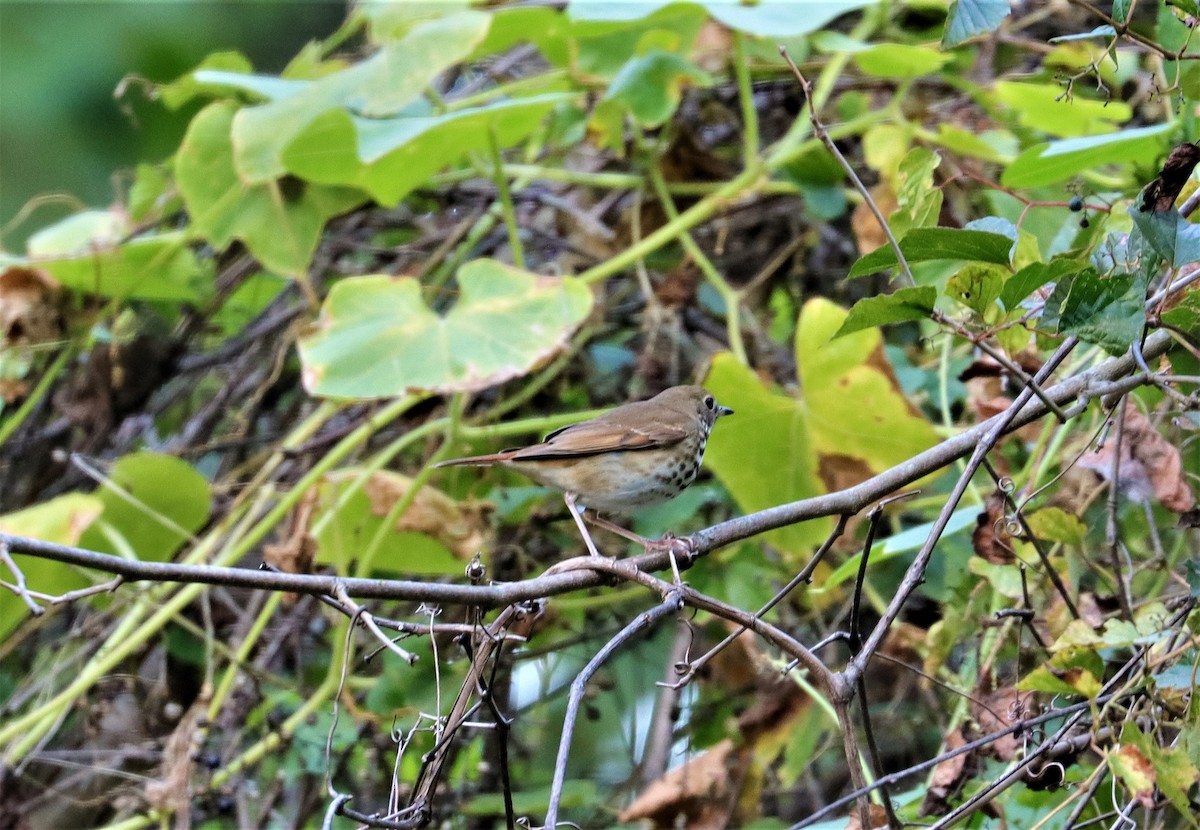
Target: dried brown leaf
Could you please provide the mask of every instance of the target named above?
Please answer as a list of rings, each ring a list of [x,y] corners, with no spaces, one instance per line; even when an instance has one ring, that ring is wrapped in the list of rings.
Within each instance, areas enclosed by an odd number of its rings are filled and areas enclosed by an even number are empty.
[[[987,694],[976,692],[970,707],[971,714],[983,735],[987,735],[1001,731],[1030,716],[1030,708],[1033,697],[1032,692],[1022,692],[1010,687],[1004,687]],[[1015,734],[1008,734],[992,742],[985,751],[1002,761],[1006,762],[1013,759],[1022,745],[1022,738]]]
[[[874,804],[870,804],[868,808],[870,824],[869,830],[885,830],[889,826],[887,813],[881,805]],[[861,830],[862,826],[858,810],[856,806],[851,812],[847,821],[846,830]]]
[[[0,341],[8,345],[24,345],[40,343],[60,338],[63,332],[63,322],[60,310],[61,291],[56,281],[43,270],[21,266],[11,266],[0,271]]]
[[[1011,534],[1007,531],[1006,510],[1006,501],[1003,493],[993,492],[987,499],[983,510],[977,518],[977,525],[972,534],[972,543],[974,551],[980,557],[993,564],[1011,564],[1015,559]]]
[[[707,750],[665,773],[662,777],[650,784],[619,816],[621,823],[647,819],[656,828],[688,827],[694,830],[722,830],[730,825],[736,800],[735,794],[741,771],[749,760],[748,748],[735,749],[733,740],[725,739]]]
[[[859,254],[864,255],[888,243],[887,237],[867,203],[863,202],[854,209],[851,218],[851,224]],[[895,194],[884,181],[871,188],[871,195],[883,216],[889,216],[898,206]]]
[[[920,810],[922,816],[945,814],[948,810],[949,800],[959,792],[974,766],[975,758],[973,752],[966,752],[940,761],[932,773],[927,791]],[[961,728],[956,728],[946,738],[944,745],[946,751],[951,751],[966,745],[967,741]]]
[[[485,544],[487,529],[487,518],[492,509],[491,505],[479,502],[458,502],[433,487],[423,486],[410,506],[396,523],[396,530],[423,533],[436,539],[444,545],[459,559],[467,561]],[[364,484],[364,491],[369,500],[372,513],[381,517],[387,516],[396,503],[407,495],[412,486],[412,480],[405,476],[390,472],[376,472]]]
[[[1121,495],[1133,501],[1145,503],[1155,496],[1165,509],[1184,514],[1195,506],[1195,497],[1183,471],[1182,458],[1178,448],[1164,439],[1148,418],[1131,402],[1127,401],[1118,468],[1119,488]],[[1111,480],[1116,440],[1115,435],[1101,447],[1082,456],[1078,464],[1083,468],[1092,470],[1106,480]]]

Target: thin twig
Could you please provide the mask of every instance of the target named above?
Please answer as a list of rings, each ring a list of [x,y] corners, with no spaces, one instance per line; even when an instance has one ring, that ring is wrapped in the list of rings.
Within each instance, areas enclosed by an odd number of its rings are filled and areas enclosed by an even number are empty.
[[[0,583],[14,591],[24,602],[34,616],[39,616],[45,613],[43,608],[35,602],[28,589],[24,573],[16,564],[10,555],[8,542],[0,538],[0,560],[13,575],[16,584]]]
[[[668,595],[661,603],[637,616],[592,657],[572,682],[557,755],[543,830],[556,830],[558,823],[557,819],[566,773],[566,764],[573,739],[574,729],[587,685],[601,665],[619,648],[637,634],[651,627],[660,619],[670,614],[676,613],[684,607],[682,592],[677,590]]]
[[[1113,571],[1114,589],[1125,620],[1133,620],[1132,603],[1127,582],[1124,575],[1125,568],[1120,555],[1117,522],[1120,489],[1120,458],[1124,443],[1124,432],[1127,408],[1127,403],[1123,398],[1117,401],[1117,411],[1115,415],[1115,433],[1113,441],[1111,466],[1109,476],[1109,490],[1106,502],[1106,542],[1110,555]]]
[[[784,46],[779,45],[778,50],[791,69],[798,81],[804,93],[814,134],[819,138],[845,171],[855,188],[863,197],[891,247],[899,265],[910,285],[916,285],[916,281],[906,258],[880,209],[855,171],[837,147],[817,114],[812,85],[803,75],[788,53]]]

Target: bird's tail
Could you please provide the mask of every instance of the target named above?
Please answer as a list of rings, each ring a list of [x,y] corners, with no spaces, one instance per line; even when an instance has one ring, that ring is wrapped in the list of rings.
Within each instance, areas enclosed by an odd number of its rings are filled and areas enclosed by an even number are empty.
[[[514,452],[509,450],[497,453],[446,460],[439,462],[433,466],[437,468],[453,466],[489,466],[497,464],[510,459]]]

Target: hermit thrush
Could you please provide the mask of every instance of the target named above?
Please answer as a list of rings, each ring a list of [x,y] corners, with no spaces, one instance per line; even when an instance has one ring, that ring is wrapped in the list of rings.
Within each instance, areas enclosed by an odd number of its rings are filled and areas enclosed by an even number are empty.
[[[699,470],[710,431],[717,418],[733,411],[719,404],[708,391],[698,386],[678,386],[666,390],[649,400],[622,405],[595,418],[558,429],[548,435],[541,443],[491,454],[443,461],[435,466],[467,465],[484,466],[498,465],[518,471],[539,484],[561,491],[592,555],[599,555],[579,515],[580,506],[607,513],[625,513],[672,499],[693,482]],[[623,529],[597,518],[592,520],[624,535],[630,535]]]

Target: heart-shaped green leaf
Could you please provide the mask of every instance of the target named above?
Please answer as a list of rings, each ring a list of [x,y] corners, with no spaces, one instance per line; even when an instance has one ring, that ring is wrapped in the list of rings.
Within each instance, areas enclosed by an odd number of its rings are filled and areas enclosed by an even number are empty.
[[[401,39],[384,47],[368,59],[315,81],[292,84],[287,92],[264,104],[243,109],[234,121],[233,132],[237,169],[242,178],[251,183],[266,182],[285,174],[282,152],[317,116],[333,108],[341,108],[367,118],[392,116],[415,100],[436,76],[468,55],[487,32],[491,16],[478,12],[463,12],[418,24]],[[212,75],[201,74],[199,78],[212,81]]]
[[[261,184],[247,184],[235,170],[230,132],[236,108],[227,102],[213,103],[200,112],[190,124],[176,159],[176,178],[195,229],[217,248],[224,248],[235,238],[241,239],[255,256],[269,269],[291,276],[302,275],[315,251],[319,235],[326,221],[365,200],[360,191],[293,180],[290,184],[272,181]]]
[[[526,373],[562,348],[570,335],[590,312],[593,297],[586,285],[572,277],[544,277],[490,260],[475,260],[458,271],[460,298],[444,317],[428,307],[422,299],[420,282],[412,278],[375,275],[342,280],[331,290],[316,325],[299,343],[306,388],[315,395],[345,398],[393,397],[414,389],[452,391],[481,389]]]
[[[437,115],[406,115],[384,119],[354,118],[342,109],[331,109],[311,122],[284,151],[283,160],[289,170],[310,181],[353,185],[370,193],[380,204],[393,205],[444,167],[472,151],[488,151],[493,135],[497,146],[502,149],[517,143],[538,128],[544,117],[557,106],[578,97],[571,94],[551,94],[513,100]]]

